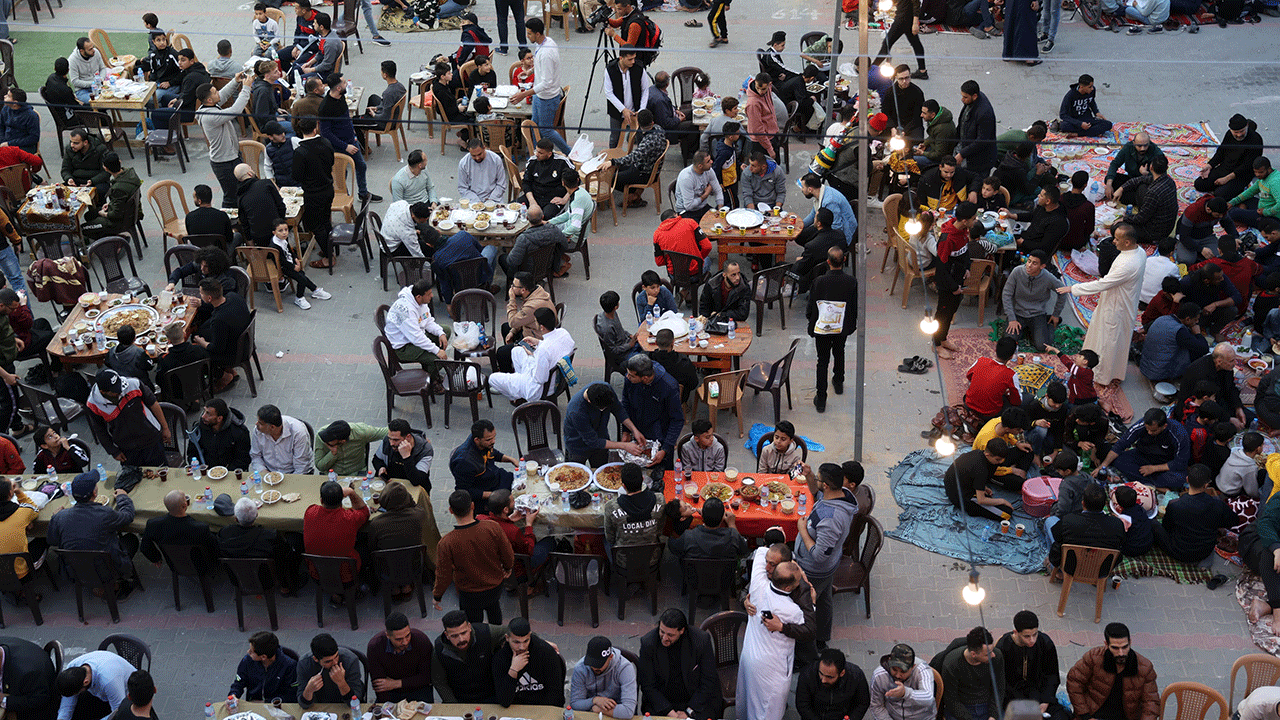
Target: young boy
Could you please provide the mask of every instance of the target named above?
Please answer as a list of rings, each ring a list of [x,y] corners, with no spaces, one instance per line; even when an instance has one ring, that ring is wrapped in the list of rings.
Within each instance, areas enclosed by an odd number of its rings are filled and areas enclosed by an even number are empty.
[[[275,181],[278,186],[297,186],[292,176],[292,171],[294,144],[282,124],[276,121],[270,121],[262,129],[269,139],[265,146],[268,161],[264,165],[264,176]]]
[[[1212,441],[1204,450],[1202,463],[1209,467],[1212,477],[1216,477],[1221,471],[1231,453],[1230,443],[1236,433],[1235,425],[1225,421],[1219,421],[1211,427]]]
[[[1199,380],[1194,386],[1191,393],[1183,402],[1181,406],[1175,405],[1171,408],[1170,417],[1182,421],[1196,416],[1201,405],[1207,402],[1216,402],[1217,385],[1211,380]]]
[[[1045,344],[1046,351],[1057,354],[1060,360],[1068,370],[1069,374],[1067,386],[1069,400],[1072,405],[1079,405],[1085,403],[1092,403],[1097,401],[1097,395],[1094,385],[1094,376],[1092,368],[1096,367],[1099,361],[1099,356],[1095,351],[1088,349],[1082,349],[1076,356],[1069,356],[1053,346]]]
[[[714,435],[710,421],[704,418],[699,418],[692,423],[692,437],[681,446],[680,459],[685,469],[697,472],[723,472],[727,462],[727,450]]]
[[[1149,330],[1152,323],[1157,319],[1165,315],[1170,315],[1175,313],[1184,296],[1181,291],[1180,278],[1176,276],[1167,276],[1161,280],[1161,290],[1151,300],[1141,315],[1141,322],[1145,331]]]
[[[1046,396],[1026,409],[1032,426],[1026,436],[1036,456],[1046,458],[1061,446],[1065,427],[1065,420],[1071,406],[1068,402],[1068,390],[1062,382],[1054,381],[1047,386]]]
[[[218,78],[233,78],[244,66],[232,58],[233,50],[229,40],[223,39],[218,42],[216,47],[219,57],[208,63],[207,69],[211,77]]]
[[[977,204],[980,211],[997,211],[1007,207],[1001,188],[1001,184],[999,179],[993,175],[983,179],[980,193]]]
[[[265,3],[259,1],[254,8],[254,19],[252,23],[252,31],[257,44],[253,52],[254,57],[269,57],[274,55],[272,48],[277,52],[280,48],[279,24],[267,14],[267,7]]]
[[[157,15],[153,13],[145,13],[142,17],[142,21],[147,32],[148,38],[148,54],[154,52],[156,48],[154,42],[155,33],[162,32],[158,27],[159,24]]]
[[[332,297],[330,293],[319,287],[302,272],[302,262],[294,258],[289,241],[290,228],[287,222],[278,218],[274,223],[274,229],[272,237],[273,246],[280,250],[281,258],[281,272],[284,277],[294,281],[296,294],[294,304],[301,309],[305,310],[310,309],[311,305],[304,296],[305,290],[310,290],[312,298],[319,300],[326,300]]]
[[[1146,509],[1138,501],[1136,491],[1127,485],[1118,485],[1113,491],[1114,501],[1121,511],[1119,517],[1126,526],[1125,540],[1121,548],[1122,555],[1128,557],[1141,556],[1150,550],[1154,543],[1154,536]]]
[[[728,44],[727,21],[727,13],[732,0],[711,0],[711,6],[708,16],[708,26],[712,33],[712,40],[708,47],[715,48],[722,44]]]
[[[973,450],[984,450],[992,439],[1000,438],[1007,446],[1004,463],[995,468],[991,481],[1003,486],[1007,490],[1017,492],[1026,478],[1033,460],[1032,447],[1025,435],[1031,426],[1027,411],[1021,407],[1014,406],[1005,409],[999,416],[987,421],[973,441]]]
[[[1264,437],[1261,433],[1250,431],[1244,434],[1240,448],[1233,449],[1225,463],[1218,473],[1214,485],[1230,500],[1245,497],[1256,501],[1259,497],[1259,478],[1264,474],[1257,465],[1256,458],[1264,452]]]
[[[740,124],[731,120],[725,124],[722,135],[712,140],[712,166],[724,192],[727,204],[737,207],[738,165],[736,161],[736,150],[740,137]]]
[[[518,57],[520,64],[513,69],[511,80],[512,84],[518,86],[526,84],[532,85],[534,81],[534,61],[532,51],[528,48],[520,48]]]
[[[1206,400],[1200,404],[1193,414],[1188,414],[1185,426],[1191,441],[1191,463],[1205,463],[1206,449],[1211,445],[1212,429],[1215,425],[1225,419],[1225,411],[1215,400]]]

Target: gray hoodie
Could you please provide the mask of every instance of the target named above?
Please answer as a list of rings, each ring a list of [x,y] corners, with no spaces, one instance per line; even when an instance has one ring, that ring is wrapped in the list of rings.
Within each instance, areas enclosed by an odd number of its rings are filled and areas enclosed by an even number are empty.
[[[809,577],[823,577],[834,573],[842,554],[842,549],[853,518],[859,506],[851,491],[843,488],[843,494],[829,499],[824,497],[816,502],[807,520],[809,533],[816,543],[811,549],[802,541],[795,544],[794,559]]]
[[[934,679],[932,669],[921,659],[917,658],[911,675],[903,684],[907,689],[907,693],[900,699],[886,698],[884,694],[896,686],[896,681],[885,668],[883,664],[875,669],[870,682],[870,714],[873,720],[934,720],[936,713]]]
[[[569,702],[575,711],[589,711],[592,706],[592,698],[599,696],[607,697],[618,702],[612,713],[613,718],[629,719],[634,716],[638,707],[638,691],[637,672],[635,666],[621,655],[617,648],[613,648],[611,661],[603,673],[598,676],[582,659],[574,666],[571,681]]]

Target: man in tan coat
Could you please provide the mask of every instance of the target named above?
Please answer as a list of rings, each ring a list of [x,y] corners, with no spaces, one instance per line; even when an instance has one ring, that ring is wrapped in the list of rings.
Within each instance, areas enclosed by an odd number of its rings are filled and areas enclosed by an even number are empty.
[[[1067,678],[1067,689],[1076,718],[1080,720],[1157,720],[1160,716],[1160,704],[1155,672],[1149,660],[1132,650],[1129,629],[1123,623],[1109,623],[1104,630],[1105,645],[1088,650],[1069,672]]]

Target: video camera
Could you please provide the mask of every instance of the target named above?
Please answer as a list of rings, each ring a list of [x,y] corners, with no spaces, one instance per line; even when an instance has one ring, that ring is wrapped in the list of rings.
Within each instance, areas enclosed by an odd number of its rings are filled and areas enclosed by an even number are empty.
[[[587,19],[587,24],[594,28],[608,21],[612,14],[612,9],[607,5],[601,4]]]

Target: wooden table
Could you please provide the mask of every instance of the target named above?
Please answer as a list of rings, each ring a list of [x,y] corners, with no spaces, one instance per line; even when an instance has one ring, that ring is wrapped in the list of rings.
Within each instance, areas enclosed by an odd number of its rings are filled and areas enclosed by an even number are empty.
[[[146,86],[145,91],[125,98],[117,97],[106,99],[101,97],[101,90],[95,90],[98,94],[90,99],[90,105],[95,110],[107,112],[112,119],[113,128],[120,128],[119,132],[124,143],[128,146],[133,135],[132,127],[144,120],[147,107],[155,98],[157,87],[155,82],[143,81]],[[126,120],[123,113],[134,112],[139,114],[138,121]]]
[[[431,717],[462,718],[465,714],[474,712],[478,706],[482,709],[485,717],[504,718],[524,718],[530,720],[563,720],[564,709],[559,707],[511,705],[508,709],[496,704],[464,703],[434,703],[430,708]],[[280,705],[281,709],[296,719],[301,718],[304,713],[310,711],[330,713],[340,719],[351,714],[350,706],[343,704],[316,704],[304,710],[297,704],[288,703]],[[236,712],[252,711],[269,720],[273,718],[263,703],[246,702],[242,701],[238,705]],[[225,700],[214,703],[218,720],[222,720],[232,714],[226,711]],[[368,703],[361,705],[362,712],[368,712],[372,705]],[[588,718],[590,712],[577,712],[577,716]],[[414,720],[425,720],[425,716],[420,714],[415,716]],[[373,694],[372,685],[369,693]]]
[[[64,352],[64,348],[67,332],[79,322],[85,322],[92,329],[95,324],[86,317],[87,309],[77,303],[67,318],[48,344],[46,350],[51,357],[59,359],[63,363],[76,365],[101,364],[105,361],[107,350],[100,351],[95,347],[68,354]],[[187,322],[184,330],[188,339],[193,331],[193,319],[200,302],[199,298],[176,293],[174,297],[174,303],[185,302],[187,309],[181,319]],[[162,313],[160,325],[155,330],[162,332],[166,314]],[[108,294],[108,303],[111,299],[120,298],[121,294]],[[96,308],[101,309],[103,305]]]
[[[726,509],[735,515],[736,529],[746,538],[761,538],[770,527],[777,526],[782,528],[788,541],[794,540],[797,534],[797,521],[806,515],[813,502],[809,502],[801,509],[798,499],[801,494],[808,496],[808,489],[804,481],[797,481],[784,474],[750,473],[739,473],[735,480],[729,481],[724,473],[693,472],[691,481],[701,489],[711,482],[726,483],[736,491],[733,499],[726,503]],[[797,505],[795,513],[789,514],[762,505],[756,501],[748,501],[738,494],[743,486],[742,481],[744,477],[752,477],[760,487],[775,480],[786,485]],[[694,525],[701,524],[701,510],[704,498],[695,498],[689,495],[687,482],[683,498],[698,511],[694,518]],[[668,501],[675,499],[675,472],[669,471],[665,474],[664,499]],[[730,504],[739,500],[740,506],[735,509]]]
[[[455,224],[454,229],[441,231],[441,235],[447,236],[459,231],[465,231],[474,236],[481,245],[508,248],[513,247],[518,236],[531,226],[526,218],[518,217],[509,228],[502,224],[491,220],[489,227],[483,230],[478,230],[472,227]],[[430,222],[431,226],[439,230],[439,223],[433,210]],[[498,207],[505,207],[508,203],[502,203]],[[490,214],[494,211],[484,211]]]
[[[764,218],[766,223],[757,228],[743,229],[730,226],[717,211],[708,211],[703,217],[700,223],[700,227],[704,234],[716,243],[720,269],[724,268],[730,254],[756,255],[772,255],[778,263],[785,261],[789,242],[794,240],[802,228],[800,218],[793,214],[781,220],[782,232],[769,232],[769,217]],[[715,229],[716,224],[723,225],[723,230],[719,231]],[[787,231],[790,226],[795,231]]]
[[[496,96],[490,95],[491,111],[504,117],[520,120],[529,119],[532,117],[532,107],[531,103],[523,101],[518,103],[509,103],[505,108],[492,108],[492,101]],[[473,92],[469,98],[467,110],[469,112],[475,113],[475,96]]]
[[[90,185],[86,187],[70,187],[80,204],[72,211],[64,210],[48,211],[43,205],[37,206],[31,199],[24,199],[16,213],[15,221],[20,232],[25,235],[38,232],[57,231],[67,231],[79,236],[83,218],[89,207],[93,206],[96,200],[96,189]],[[59,185],[44,185],[31,188],[33,191],[42,189],[51,191]]]
[[[737,325],[734,339],[719,335],[712,335],[706,348],[689,346],[687,338],[676,339],[673,349],[683,355],[706,357],[705,361],[694,362],[697,366],[723,371],[739,368],[741,358],[749,348],[752,342],[753,336],[749,323],[743,322]],[[656,337],[642,331],[636,338],[642,350],[650,352],[656,348]]]

